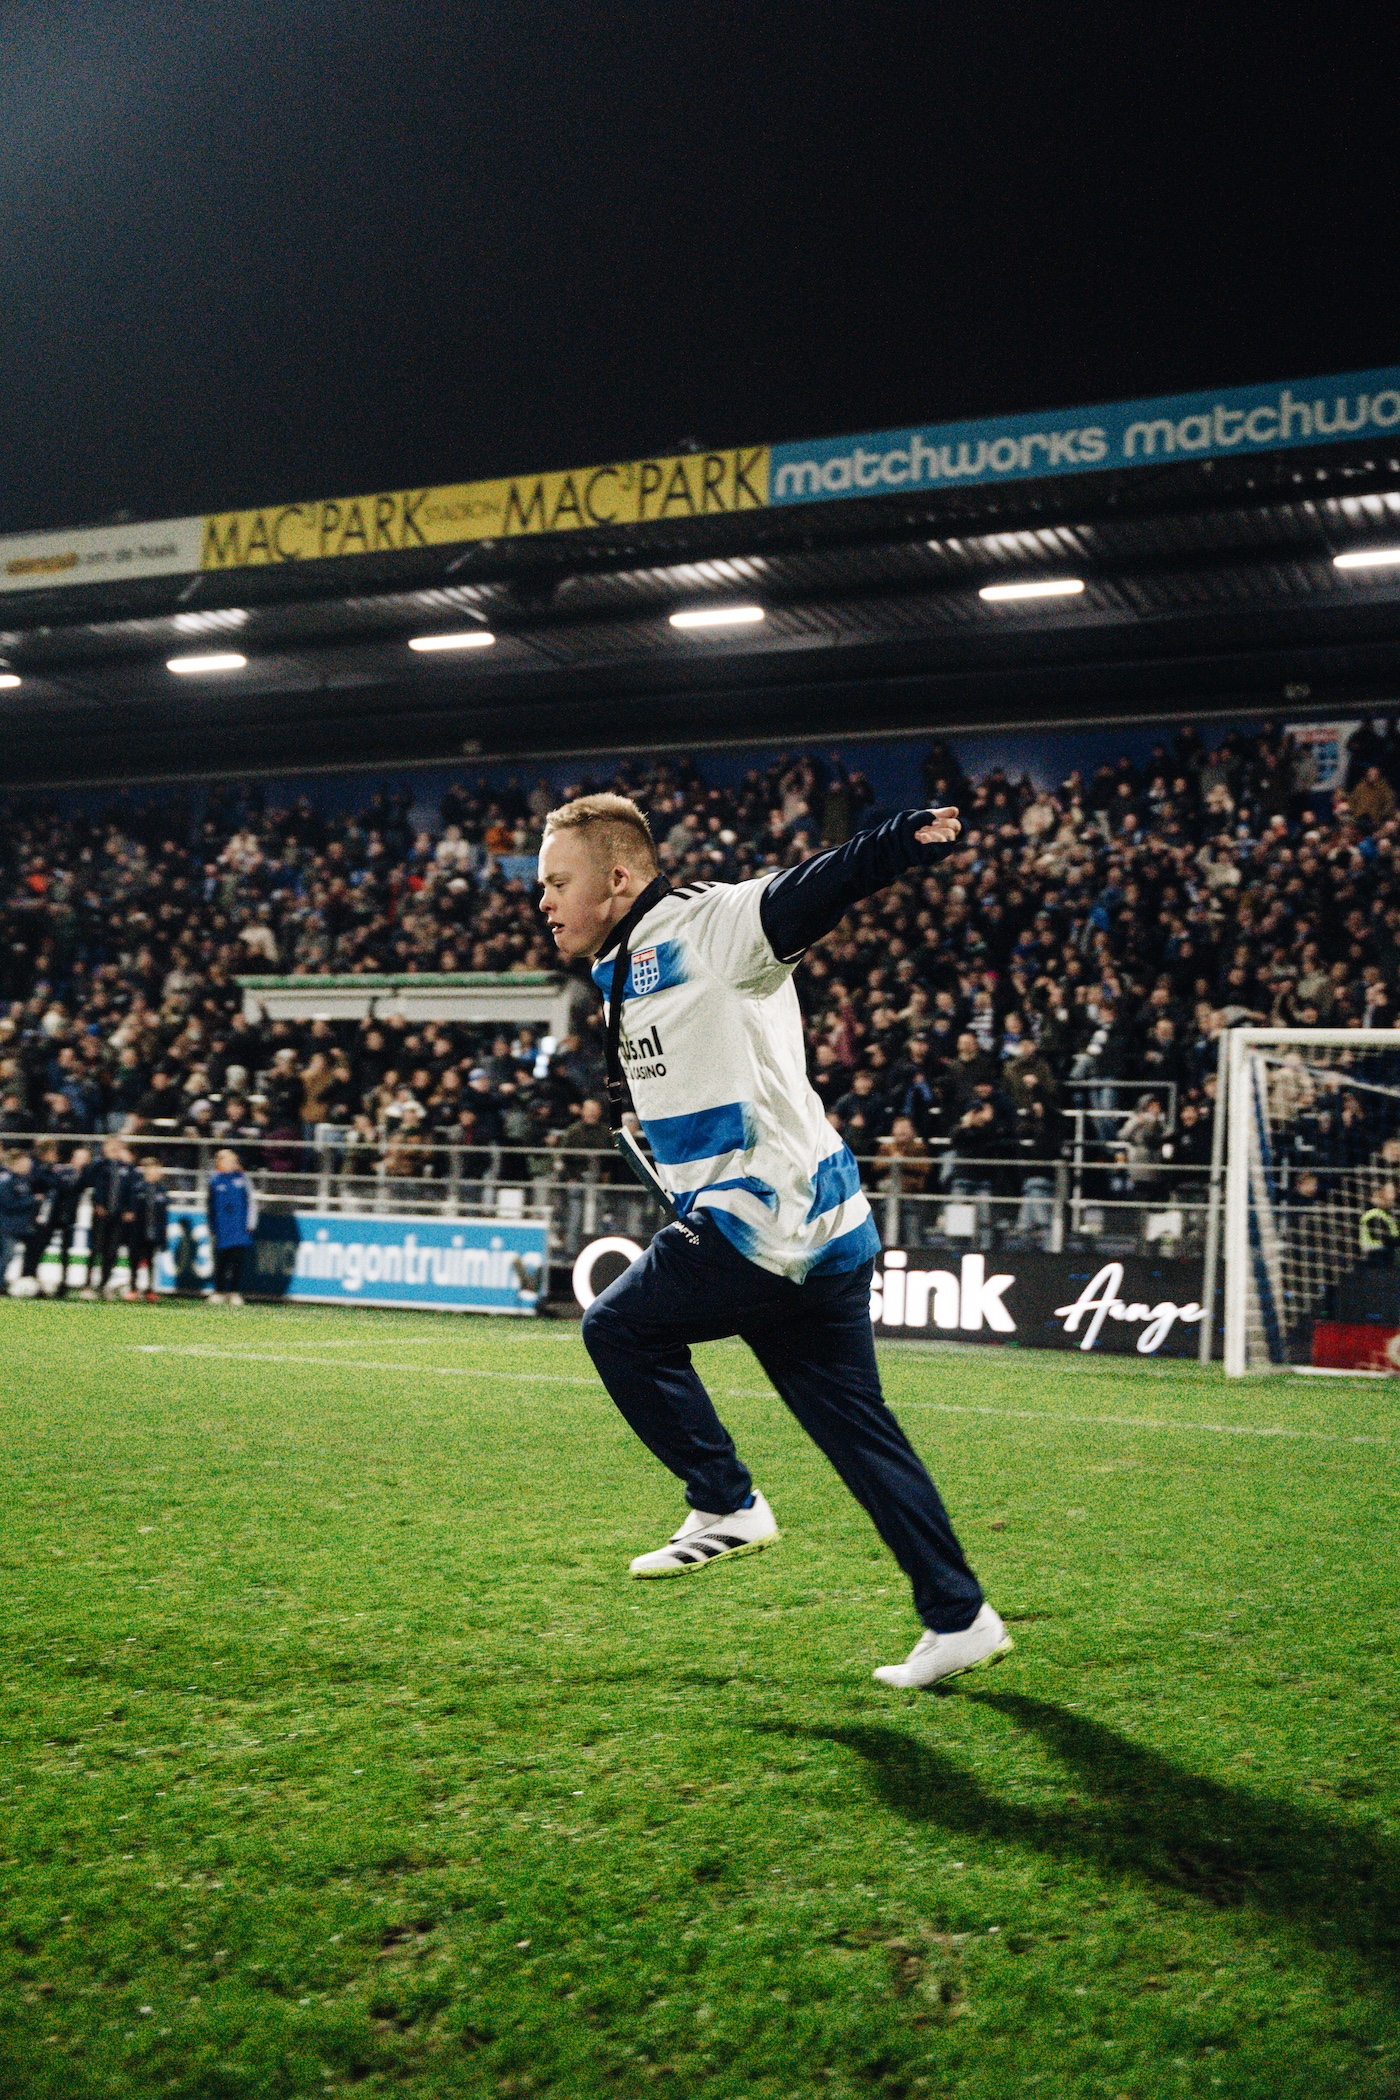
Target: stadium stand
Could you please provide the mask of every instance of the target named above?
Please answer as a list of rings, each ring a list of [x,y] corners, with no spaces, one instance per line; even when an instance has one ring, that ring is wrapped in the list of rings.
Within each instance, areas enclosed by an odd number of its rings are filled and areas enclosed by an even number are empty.
[[[405,1190],[447,1176],[611,1181],[597,1005],[580,972],[574,1032],[545,1050],[527,1028],[501,1035],[452,1022],[249,1020],[236,978],[251,971],[296,974],[542,970],[554,966],[527,876],[546,808],[571,794],[614,784],[647,807],[665,868],[676,878],[734,880],[799,859],[878,815],[868,782],[836,756],[795,755],[717,787],[690,761],[619,765],[610,779],[450,786],[432,828],[414,829],[409,788],[380,789],[353,815],[259,785],[97,809],[34,804],[4,813],[0,956],[0,1144],[44,1143],[56,1165],[82,1140],[109,1134],[160,1144],[175,1167],[218,1138],[242,1144],[270,1172],[298,1173],[307,1147],[333,1133],[337,1173]],[[1102,1195],[1190,1194],[1208,1164],[1218,1034],[1230,1021],[1341,1026],[1388,1022],[1400,982],[1400,891],[1395,872],[1400,735],[1395,724],[1354,734],[1343,790],[1310,788],[1300,747],[1278,727],[1227,735],[1211,749],[1190,726],[1138,768],[1125,759],[1047,791],[995,767],[973,782],[942,743],[921,762],[926,799],[962,807],[966,833],[950,858],[859,910],[798,969],[815,1085],[874,1189],[1017,1200],[1019,1230],[1033,1232],[1055,1168],[1074,1141],[1104,1163]],[[1343,1108],[1335,1143],[1350,1142]]]

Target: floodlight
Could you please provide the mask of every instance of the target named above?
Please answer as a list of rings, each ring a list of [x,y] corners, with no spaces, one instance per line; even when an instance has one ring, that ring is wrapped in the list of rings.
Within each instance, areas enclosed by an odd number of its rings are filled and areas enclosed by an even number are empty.
[[[1013,582],[986,585],[980,588],[978,597],[988,602],[998,602],[1077,594],[1082,593],[1085,588],[1084,580],[1076,578],[1030,579]]]
[[[496,639],[495,634],[483,628],[459,632],[433,634],[409,638],[408,647],[416,652],[428,652],[483,648],[493,646]]]
[[[672,612],[669,616],[670,625],[679,629],[703,628],[760,623],[765,617],[764,608],[753,605],[719,605]]]
[[[1340,569],[1359,569],[1400,565],[1400,547],[1372,547],[1355,549],[1333,555],[1333,564]]]
[[[179,675],[197,675],[241,670],[247,666],[247,658],[239,653],[226,652],[173,657],[167,660],[167,669]]]

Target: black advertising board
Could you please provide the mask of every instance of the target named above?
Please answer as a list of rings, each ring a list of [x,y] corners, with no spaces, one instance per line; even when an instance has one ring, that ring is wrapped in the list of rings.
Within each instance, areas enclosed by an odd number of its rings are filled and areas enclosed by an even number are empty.
[[[1198,1352],[1204,1268],[1201,1259],[1101,1258],[1096,1254],[1011,1253],[950,1255],[890,1249],[877,1264],[872,1294],[872,1318],[880,1336],[904,1335],[1105,1353],[1192,1357]]]
[[[878,1335],[933,1338],[1108,1353],[1192,1357],[1198,1352],[1204,1265],[1200,1259],[1100,1258],[1097,1254],[969,1253],[961,1256],[890,1249],[876,1263],[870,1312]],[[571,1273],[575,1301],[582,1308],[642,1251],[637,1242],[614,1235],[591,1242],[579,1255]]]

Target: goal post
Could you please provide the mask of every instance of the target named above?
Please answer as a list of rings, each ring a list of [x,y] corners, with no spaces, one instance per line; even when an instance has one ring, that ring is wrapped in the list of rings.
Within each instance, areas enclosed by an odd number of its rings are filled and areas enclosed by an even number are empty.
[[[1238,1028],[1228,1031],[1223,1102],[1217,1111],[1225,1117],[1223,1357],[1227,1377],[1286,1367],[1318,1369],[1360,1367],[1399,1369],[1400,1333],[1400,1030]]]

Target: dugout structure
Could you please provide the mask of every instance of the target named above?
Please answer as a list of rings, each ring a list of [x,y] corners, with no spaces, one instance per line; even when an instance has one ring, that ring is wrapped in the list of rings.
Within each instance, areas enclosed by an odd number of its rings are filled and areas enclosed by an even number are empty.
[[[1227,1376],[1281,1369],[1400,1368],[1400,1270],[1395,1243],[1378,1212],[1400,1216],[1400,1031],[1236,1029],[1229,1031],[1222,1050],[1223,1124],[1224,1365]],[[1207,1248],[1207,1291],[1213,1286],[1213,1248]]]
[[[433,1020],[456,1021],[480,1026],[529,1025],[557,1041],[569,1034],[573,1010],[580,996],[578,983],[554,972],[519,971],[500,973],[438,973],[281,976],[240,974],[235,980],[243,997],[243,1012],[249,1019],[348,1020],[398,1016],[411,1023]]]

